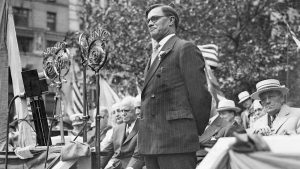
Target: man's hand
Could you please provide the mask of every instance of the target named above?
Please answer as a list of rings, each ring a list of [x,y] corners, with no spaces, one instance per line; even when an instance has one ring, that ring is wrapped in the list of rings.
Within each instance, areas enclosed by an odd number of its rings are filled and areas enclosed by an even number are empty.
[[[265,136],[267,136],[272,135],[272,131],[269,126],[265,126],[258,128],[254,130],[254,134],[259,134]]]
[[[296,131],[286,130],[284,130],[283,133],[283,135],[297,135]]]

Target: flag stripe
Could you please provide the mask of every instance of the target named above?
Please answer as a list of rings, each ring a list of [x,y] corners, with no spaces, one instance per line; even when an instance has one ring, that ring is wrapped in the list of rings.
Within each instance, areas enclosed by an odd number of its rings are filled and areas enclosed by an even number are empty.
[[[83,114],[83,96],[81,92],[80,91],[80,87],[78,83],[78,78],[77,78],[74,66],[73,64],[73,70],[72,74],[73,72],[72,87],[72,110],[74,114],[79,114],[77,113]]]

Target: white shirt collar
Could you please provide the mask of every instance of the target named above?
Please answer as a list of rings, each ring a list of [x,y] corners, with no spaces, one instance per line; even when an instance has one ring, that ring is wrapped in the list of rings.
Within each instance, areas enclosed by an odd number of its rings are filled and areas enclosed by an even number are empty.
[[[160,41],[159,43],[158,41],[159,45],[160,45],[159,50],[163,47],[166,42],[172,37],[176,35],[173,33],[174,34],[170,34],[165,37],[161,40]],[[153,38],[152,40],[152,45],[153,47],[156,46],[157,42],[157,40],[156,42]]]
[[[168,35],[162,39],[159,43],[160,46],[159,51],[171,37],[175,36],[174,32],[173,34]]]
[[[126,125],[126,130],[130,133],[135,125],[136,121],[135,119],[135,121],[131,123],[130,127],[129,128],[127,123]]]

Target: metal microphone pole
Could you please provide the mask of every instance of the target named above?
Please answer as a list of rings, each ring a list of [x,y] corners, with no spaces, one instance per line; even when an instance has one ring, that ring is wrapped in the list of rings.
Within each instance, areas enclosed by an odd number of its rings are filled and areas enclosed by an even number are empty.
[[[100,118],[101,120],[100,113],[100,82],[99,84],[100,79],[100,75],[99,71],[104,65],[107,59],[108,53],[109,52],[105,50],[106,44],[109,38],[110,34],[109,32],[105,30],[98,26],[96,29],[88,33],[82,33],[79,38],[79,43],[81,47],[82,53],[84,57],[83,62],[87,61],[87,65],[95,72],[96,80],[96,117],[95,121],[96,125],[95,136],[95,151],[96,155],[95,166],[93,166],[97,169],[101,167],[101,163],[100,159],[101,155],[100,142]]]
[[[86,65],[84,65],[83,68],[83,116],[84,124],[88,123],[87,122],[88,120],[87,105],[87,97],[86,92],[87,94],[86,83]],[[83,129],[83,142],[87,142],[87,129],[86,124],[85,126]]]
[[[57,105],[56,109],[57,115],[59,119],[60,133],[61,137],[61,141],[60,145],[64,145],[65,143],[64,135],[63,120],[63,116],[61,108],[61,93],[62,83],[60,79],[60,78],[59,76],[59,80],[60,81],[56,82],[56,89],[57,87],[55,98],[56,96],[57,101]]]
[[[100,118],[101,120],[100,113],[100,106],[99,102],[100,98],[100,92],[99,75],[100,77],[99,72],[95,72],[96,80],[96,111],[96,117],[95,121],[96,129],[95,133],[96,137],[95,138],[95,142],[96,160],[96,165],[99,169],[101,165],[100,158],[101,157],[100,154],[101,149],[100,148]]]

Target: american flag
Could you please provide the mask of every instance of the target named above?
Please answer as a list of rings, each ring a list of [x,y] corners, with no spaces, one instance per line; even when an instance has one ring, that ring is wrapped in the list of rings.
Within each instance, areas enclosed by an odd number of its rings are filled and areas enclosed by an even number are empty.
[[[73,70],[72,74],[73,73],[72,83],[71,87],[72,85],[72,110],[74,114],[80,113],[83,114],[83,95],[80,89],[80,87],[78,79],[75,71],[74,67],[73,65]]]

